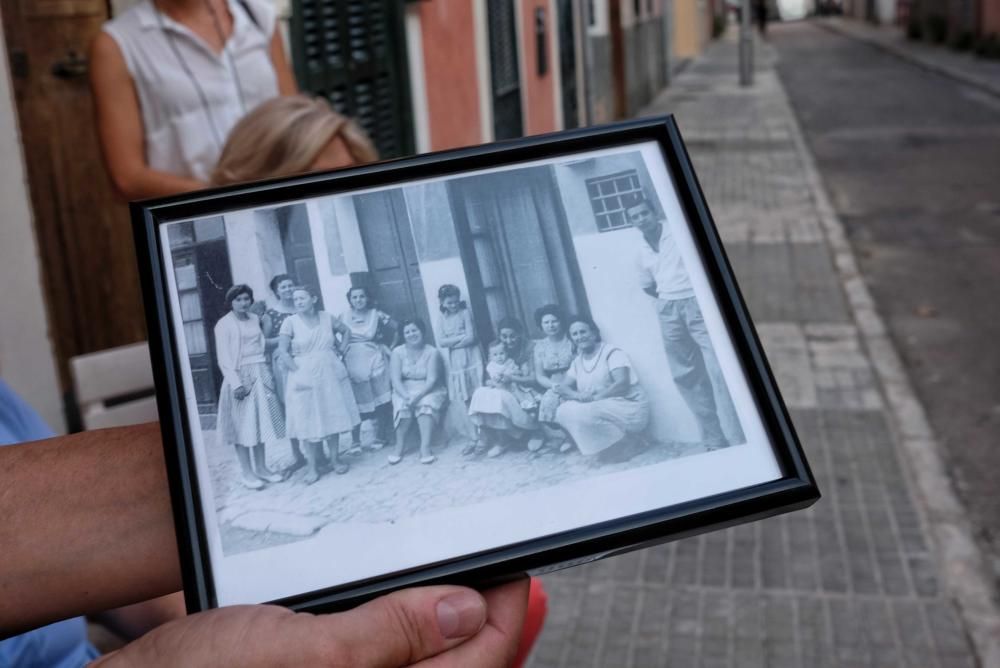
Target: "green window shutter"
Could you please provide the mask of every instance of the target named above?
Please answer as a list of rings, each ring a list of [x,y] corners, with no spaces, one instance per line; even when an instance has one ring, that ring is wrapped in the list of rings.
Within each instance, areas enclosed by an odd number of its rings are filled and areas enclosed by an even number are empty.
[[[296,77],[302,90],[327,98],[336,110],[356,119],[369,135],[384,158],[413,154],[413,134],[404,27],[404,3],[398,0],[293,0],[290,28],[291,49]]]

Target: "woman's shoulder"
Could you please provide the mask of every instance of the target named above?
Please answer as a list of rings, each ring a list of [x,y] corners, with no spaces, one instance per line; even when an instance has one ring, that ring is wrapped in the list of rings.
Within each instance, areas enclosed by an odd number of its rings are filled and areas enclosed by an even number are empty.
[[[103,24],[102,29],[112,33],[119,31],[130,31],[137,30],[146,26],[155,16],[152,14],[155,10],[151,0],[140,0],[124,11],[118,13]]]
[[[229,311],[218,319],[215,326],[215,330],[219,331],[228,327],[231,327],[235,319],[232,311]]]
[[[248,13],[253,24],[268,34],[272,33],[276,20],[276,14],[275,3],[271,0],[238,0],[237,4],[241,5],[244,10]]]

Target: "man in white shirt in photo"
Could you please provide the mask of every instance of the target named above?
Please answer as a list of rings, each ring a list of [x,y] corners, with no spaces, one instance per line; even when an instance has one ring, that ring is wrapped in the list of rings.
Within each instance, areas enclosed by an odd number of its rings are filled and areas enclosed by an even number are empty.
[[[627,208],[626,213],[630,224],[642,234],[643,240],[637,259],[639,282],[645,292],[657,300],[657,310],[665,351],[672,375],[680,393],[697,420],[700,429],[702,442],[710,450],[722,448],[730,444],[723,433],[717,396],[731,411],[732,405],[689,276],[665,220],[659,220],[651,204],[644,199]]]

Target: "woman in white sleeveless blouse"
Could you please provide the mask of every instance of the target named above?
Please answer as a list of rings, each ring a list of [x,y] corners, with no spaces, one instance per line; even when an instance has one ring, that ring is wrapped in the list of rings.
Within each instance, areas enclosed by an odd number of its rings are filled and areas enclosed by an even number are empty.
[[[98,130],[108,171],[118,192],[127,200],[185,192],[206,186],[231,129],[245,114],[273,96],[295,94],[296,88],[276,23],[273,3],[268,0],[143,0],[107,23],[92,45],[90,62],[91,82],[96,106]]]

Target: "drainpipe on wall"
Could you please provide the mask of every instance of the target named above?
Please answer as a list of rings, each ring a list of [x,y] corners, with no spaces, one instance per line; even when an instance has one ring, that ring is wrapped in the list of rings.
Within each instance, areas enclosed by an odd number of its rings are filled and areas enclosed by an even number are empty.
[[[741,86],[751,86],[753,83],[753,49],[751,20],[750,16],[751,8],[750,0],[742,0],[741,5],[741,19],[739,35],[739,77]]]

